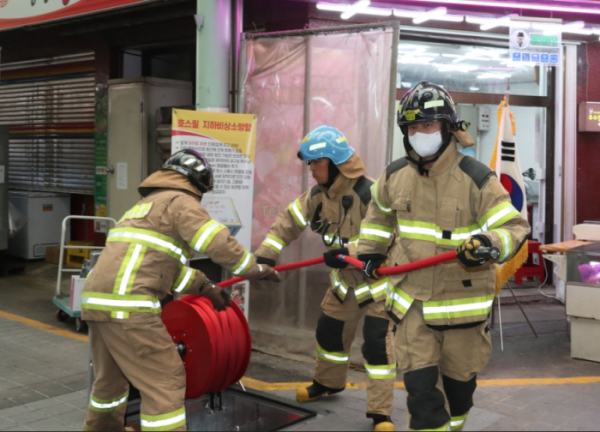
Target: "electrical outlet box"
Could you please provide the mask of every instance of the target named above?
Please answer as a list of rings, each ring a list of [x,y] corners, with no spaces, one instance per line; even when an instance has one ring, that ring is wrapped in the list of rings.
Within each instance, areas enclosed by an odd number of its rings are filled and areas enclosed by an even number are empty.
[[[489,131],[490,129],[490,111],[488,108],[484,107],[478,107],[478,130],[481,131]]]

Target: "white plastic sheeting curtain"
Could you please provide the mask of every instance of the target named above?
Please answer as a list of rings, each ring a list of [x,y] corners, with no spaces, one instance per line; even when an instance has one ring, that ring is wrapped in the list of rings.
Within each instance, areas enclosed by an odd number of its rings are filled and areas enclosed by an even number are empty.
[[[310,44],[310,129],[323,125],[334,126],[347,136],[349,143],[363,160],[371,178],[377,178],[385,167],[389,116],[389,106],[393,34],[392,29],[380,29],[355,33],[259,38],[245,42],[245,64],[241,65],[244,112],[258,115],[258,123],[254,193],[252,246],[255,250],[260,244],[278,215],[292,201],[302,194],[302,162],[296,157],[303,135],[307,44]],[[290,355],[314,355],[314,333],[322,299],[329,286],[329,268],[321,266],[310,268],[307,272],[305,317],[299,318],[299,271],[287,272],[281,284],[266,283],[252,284],[250,322],[253,329],[253,341],[256,346]],[[304,256],[310,258],[322,255],[324,248],[321,238],[307,229]],[[297,240],[287,247],[280,258],[278,264],[298,261],[301,257],[301,241]],[[315,184],[310,175],[308,189]],[[304,322],[303,328],[298,328],[298,322]]]

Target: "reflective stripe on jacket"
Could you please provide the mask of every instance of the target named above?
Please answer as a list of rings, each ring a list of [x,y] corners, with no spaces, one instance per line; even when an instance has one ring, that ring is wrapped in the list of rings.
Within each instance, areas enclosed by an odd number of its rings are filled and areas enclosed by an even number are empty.
[[[305,228],[309,225],[320,205],[320,220],[332,223],[322,236],[327,250],[344,246],[348,247],[350,254],[354,255],[359,233],[361,221],[365,215],[370,196],[371,181],[363,176],[351,180],[340,173],[330,188],[326,189],[322,186],[316,186],[303,194],[279,214],[262,244],[254,253],[258,256],[262,256],[270,259],[277,260],[284,248],[301,235]],[[331,274],[331,283],[332,289],[338,299],[343,302],[348,289],[355,289],[356,296],[359,304],[366,304],[374,299],[361,271],[349,265],[346,269],[334,270]],[[352,196],[352,205],[348,210],[345,218],[341,199],[345,196]],[[376,300],[383,300],[383,297],[377,297]],[[343,222],[338,234],[338,229]]]
[[[487,236],[500,251],[499,263],[509,260],[523,243],[529,233],[528,223],[512,205],[508,194],[492,171],[481,163],[460,153],[453,142],[434,164],[427,177],[420,175],[416,166],[403,158],[391,163],[372,188],[372,200],[362,224],[357,253],[386,253],[388,239],[395,228],[399,234],[388,256],[387,266],[391,266],[413,262],[456,249],[471,235],[479,234]],[[396,321],[400,321],[415,299],[424,301],[424,320],[433,325],[455,325],[486,320],[493,300],[495,288],[495,264],[465,270],[457,261],[383,279],[380,283],[389,284],[387,303],[389,312]]]
[[[82,296],[82,312],[84,320],[101,321],[141,318],[145,314],[158,314],[161,310],[160,300],[172,293],[186,294],[201,293],[206,277],[203,273],[187,266],[188,259],[197,251],[207,254],[213,261],[238,275],[242,275],[256,264],[254,257],[232,237],[225,226],[212,219],[200,203],[201,193],[190,184],[184,176],[170,171],[159,171],[148,178],[139,188],[150,193],[122,216],[116,227],[110,231],[107,237],[106,248],[102,253],[92,273],[88,276]]]

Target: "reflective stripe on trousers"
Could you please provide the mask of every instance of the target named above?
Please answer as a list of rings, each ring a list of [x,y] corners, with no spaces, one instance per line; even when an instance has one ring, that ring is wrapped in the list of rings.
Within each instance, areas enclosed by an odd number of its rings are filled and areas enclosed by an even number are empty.
[[[153,416],[142,414],[140,416],[140,423],[142,431],[162,431],[175,429],[185,425],[186,423],[186,416],[185,407],[170,413],[159,415],[153,415]]]
[[[387,379],[391,379],[396,377],[396,364],[388,365],[374,365],[364,364],[365,369],[369,378],[374,379],[381,379],[379,380]]]
[[[90,397],[90,402],[89,406],[91,410],[99,412],[107,412],[114,411],[120,408],[128,400],[129,390],[123,394],[115,398],[111,399],[101,399],[95,398],[92,394]]]
[[[322,359],[329,362],[336,364],[345,364],[349,363],[349,353],[329,352],[321,348],[317,343],[317,356]]]
[[[467,412],[467,414],[460,416],[451,417],[451,427],[452,431],[461,430],[459,429],[463,428],[467,418],[468,414]]]

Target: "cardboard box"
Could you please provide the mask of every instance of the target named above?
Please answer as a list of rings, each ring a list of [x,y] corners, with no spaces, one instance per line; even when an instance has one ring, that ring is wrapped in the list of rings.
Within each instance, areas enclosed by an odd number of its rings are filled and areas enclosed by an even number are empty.
[[[71,281],[70,297],[69,304],[69,308],[73,311],[81,312],[81,296],[85,284],[86,278],[82,278],[78,276],[72,276]]]
[[[45,260],[46,262],[58,265],[59,264],[60,248],[59,246],[48,246],[50,247],[46,247]],[[65,249],[63,256],[63,265],[66,265],[66,260],[67,254]]]
[[[571,356],[575,358],[593,361],[600,362],[600,343],[597,342],[600,340],[600,321],[591,319],[572,317],[571,320]]]

